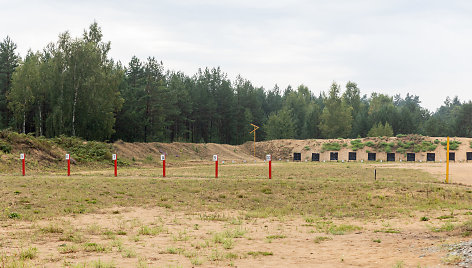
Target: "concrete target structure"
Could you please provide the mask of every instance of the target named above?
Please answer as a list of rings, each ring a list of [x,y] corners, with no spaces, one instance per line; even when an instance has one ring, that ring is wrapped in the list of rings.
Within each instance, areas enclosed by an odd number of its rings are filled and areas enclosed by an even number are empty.
[[[434,162],[435,162],[435,153],[427,153],[427,161]]]
[[[319,162],[320,160],[320,154],[318,153],[312,153],[312,161],[316,161]]]
[[[294,153],[293,156],[293,161],[301,161],[301,153]]]
[[[415,153],[407,153],[407,161],[413,161],[413,163],[416,159],[416,157]]]
[[[396,161],[395,160],[395,153],[387,153],[387,161],[392,162]]]
[[[338,159],[338,152],[330,152],[330,160],[333,161],[337,161]]]
[[[449,160],[451,161],[455,161],[455,152],[450,152],[449,155]]]
[[[368,161],[376,161],[376,153],[368,153]]]
[[[357,153],[355,152],[349,152],[348,159],[350,161],[356,161],[357,159]]]

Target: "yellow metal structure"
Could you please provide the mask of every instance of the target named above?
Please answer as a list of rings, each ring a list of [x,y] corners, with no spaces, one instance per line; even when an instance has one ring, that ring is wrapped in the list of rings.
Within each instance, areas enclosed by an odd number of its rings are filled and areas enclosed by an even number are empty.
[[[250,132],[248,133],[254,133],[254,158],[256,155],[256,147],[255,149],[256,145],[256,130],[260,128],[259,127],[251,123],[251,125],[255,128]]]
[[[450,182],[449,181],[449,152],[450,148],[449,145],[450,144],[449,141],[449,137],[447,137],[447,153],[446,164],[447,162],[446,167],[446,183]]]

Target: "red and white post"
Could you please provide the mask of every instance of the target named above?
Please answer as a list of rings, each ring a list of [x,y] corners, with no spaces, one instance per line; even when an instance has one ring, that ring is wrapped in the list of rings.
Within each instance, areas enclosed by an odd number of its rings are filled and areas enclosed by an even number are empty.
[[[269,178],[270,180],[272,176],[271,165],[271,155],[269,154],[267,155],[266,156],[266,161],[270,162],[269,163]]]
[[[23,153],[20,154],[20,158],[22,161],[22,175],[25,176],[25,154]]]
[[[165,154],[162,154],[161,156],[161,160],[163,163],[163,177],[166,177],[166,165],[165,167],[166,163],[166,158]]]
[[[215,163],[215,178],[218,178],[218,155],[213,155],[213,160]]]
[[[66,153],[65,158],[67,161],[67,176],[70,176],[70,154],[67,154]]]
[[[112,159],[114,162],[114,176],[117,177],[117,155],[115,154],[112,155]]]

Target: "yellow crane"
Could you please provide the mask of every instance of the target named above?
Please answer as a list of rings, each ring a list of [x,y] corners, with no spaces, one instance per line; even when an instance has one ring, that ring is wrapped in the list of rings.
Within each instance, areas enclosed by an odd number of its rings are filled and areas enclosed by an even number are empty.
[[[260,128],[259,127],[251,123],[251,125],[255,128],[250,132],[248,133],[254,133],[254,157],[256,157],[256,147],[255,149],[256,145],[256,130]]]

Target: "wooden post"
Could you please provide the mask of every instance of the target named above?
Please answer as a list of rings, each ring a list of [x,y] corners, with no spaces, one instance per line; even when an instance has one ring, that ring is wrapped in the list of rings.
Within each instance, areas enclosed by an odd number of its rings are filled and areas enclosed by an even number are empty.
[[[249,132],[251,133],[254,133],[254,157],[256,157],[256,131],[259,127],[251,123],[251,124],[254,128],[253,131]]]

